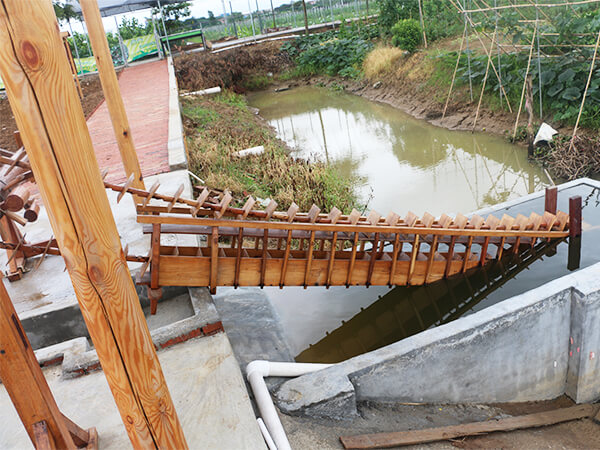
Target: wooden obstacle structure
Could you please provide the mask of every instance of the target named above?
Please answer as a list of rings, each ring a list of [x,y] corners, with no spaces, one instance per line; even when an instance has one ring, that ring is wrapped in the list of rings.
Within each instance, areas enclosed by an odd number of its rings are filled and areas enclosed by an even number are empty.
[[[528,217],[519,214],[514,218],[505,214],[499,219],[491,215],[485,219],[477,215],[469,218],[460,214],[453,218],[444,214],[439,219],[427,213],[421,218],[410,212],[403,218],[392,212],[385,218],[374,211],[365,217],[355,210],[347,216],[336,208],[324,215],[315,204],[308,213],[300,213],[295,203],[285,212],[276,210],[277,205],[273,200],[263,209],[253,209],[257,202],[250,196],[241,208],[231,206],[233,199],[230,193],[224,193],[221,199],[213,199],[206,188],[195,201],[181,197],[182,187],[172,196],[157,193],[158,183],[148,191],[131,188],[129,182],[122,186],[106,183],[106,187],[124,194],[130,193],[144,200],[137,205],[138,221],[144,224],[144,232],[151,235],[151,251],[138,276],[138,282],[149,287],[154,311],[161,286],[208,286],[213,293],[218,286],[327,286],[385,285],[392,286],[428,284],[484,265],[491,260],[500,260],[505,252],[518,253],[543,241],[552,241],[581,233],[581,204],[575,203],[569,214],[556,210],[556,187],[546,191],[546,211],[541,215],[534,212]],[[161,245],[161,234],[199,235],[203,245],[179,247]],[[569,229],[570,216],[575,218],[576,228]],[[161,200],[161,205],[152,204],[151,199]]]

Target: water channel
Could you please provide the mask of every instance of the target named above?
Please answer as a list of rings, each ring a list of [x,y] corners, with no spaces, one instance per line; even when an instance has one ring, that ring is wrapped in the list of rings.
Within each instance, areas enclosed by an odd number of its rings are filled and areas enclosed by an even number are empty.
[[[278,136],[288,144],[294,157],[323,160],[338,166],[344,175],[360,178],[357,193],[362,203],[384,215],[392,210],[404,217],[409,210],[421,216],[426,211],[438,217],[442,214],[467,213],[543,189],[549,182],[542,169],[528,162],[525,149],[508,143],[500,137],[446,130],[416,119],[390,106],[369,101],[357,96],[316,87],[302,87],[278,93],[266,92],[252,94],[248,100],[277,131]],[[568,246],[564,241],[554,248],[544,247],[461,278],[446,280],[424,287],[377,288],[308,288],[265,289],[279,315],[290,345],[300,361],[335,362],[391,343],[420,331],[449,321],[535,287],[569,272],[574,267],[567,267]],[[600,224],[598,192],[591,186],[572,188],[573,194],[582,195],[584,202],[585,240],[599,240],[600,232],[594,224]],[[509,214],[543,212],[543,201],[534,200],[510,209]],[[597,253],[583,245],[581,268],[598,261]],[[559,207],[567,212],[567,195],[560,194]]]

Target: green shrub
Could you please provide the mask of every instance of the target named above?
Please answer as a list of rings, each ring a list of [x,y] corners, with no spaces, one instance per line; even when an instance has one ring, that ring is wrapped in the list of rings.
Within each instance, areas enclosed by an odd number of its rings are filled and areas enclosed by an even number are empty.
[[[418,46],[421,42],[422,32],[419,22],[414,19],[403,19],[396,23],[392,28],[392,35],[393,33],[392,44],[411,53],[415,51]]]

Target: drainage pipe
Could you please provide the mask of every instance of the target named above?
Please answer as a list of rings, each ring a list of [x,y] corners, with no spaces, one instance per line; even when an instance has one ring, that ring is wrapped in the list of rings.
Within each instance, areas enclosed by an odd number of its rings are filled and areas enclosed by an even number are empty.
[[[269,392],[266,386],[264,378],[269,376],[286,377],[295,377],[327,368],[332,366],[332,364],[319,364],[284,362],[271,362],[263,360],[255,360],[248,364],[246,370],[247,378],[251,386],[257,404],[265,424],[278,450],[292,450],[276,410]]]

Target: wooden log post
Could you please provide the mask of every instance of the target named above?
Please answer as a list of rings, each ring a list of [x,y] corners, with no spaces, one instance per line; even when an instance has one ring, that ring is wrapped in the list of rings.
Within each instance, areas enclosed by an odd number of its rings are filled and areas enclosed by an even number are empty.
[[[38,185],[56,239],[70,275],[81,310],[127,432],[134,448],[188,448],[123,254],[122,247],[102,181],[82,109],[71,75],[51,2],[47,0],[0,0],[0,73]]]
[[[89,442],[91,437],[97,433],[94,427],[89,430],[83,430],[62,415],[51,392],[9,296],[0,278],[0,377],[31,440],[37,449],[39,440],[37,435],[45,429],[47,440],[62,449],[76,449],[81,440],[75,443],[70,430],[82,437],[85,443]]]
[[[569,238],[575,238],[581,236],[582,230],[582,200],[581,196],[576,196],[569,198]]]
[[[557,187],[547,187],[545,190],[545,206],[544,211],[556,215],[557,211],[557,195],[558,191]]]
[[[80,0],[81,9],[85,20],[101,83],[123,164],[127,177],[134,173],[133,187],[145,189],[140,166],[134,144],[118,82],[108,44],[104,30],[101,15],[98,7],[97,0]],[[138,203],[139,198],[134,196],[134,200]]]

